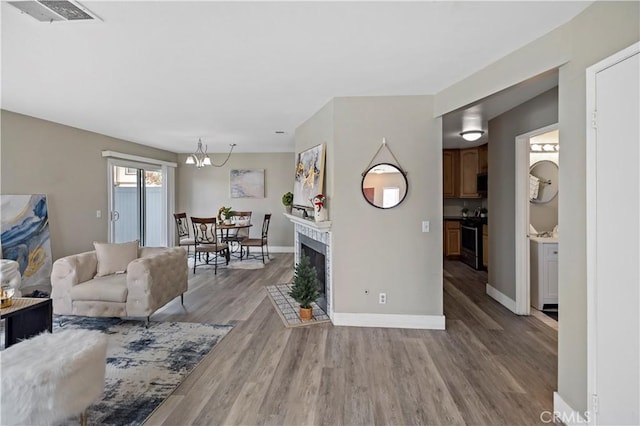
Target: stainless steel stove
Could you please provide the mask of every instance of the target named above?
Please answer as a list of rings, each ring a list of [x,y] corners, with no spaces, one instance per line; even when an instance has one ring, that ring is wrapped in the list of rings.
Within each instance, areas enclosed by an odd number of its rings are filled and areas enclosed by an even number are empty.
[[[461,221],[461,261],[462,261],[477,270],[484,269],[482,262],[482,225],[488,223],[486,218],[473,217],[471,218],[466,218]]]

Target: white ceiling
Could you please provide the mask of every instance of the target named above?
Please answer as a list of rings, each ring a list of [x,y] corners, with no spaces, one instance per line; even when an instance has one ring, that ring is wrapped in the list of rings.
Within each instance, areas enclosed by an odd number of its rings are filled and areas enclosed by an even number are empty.
[[[83,2],[104,22],[41,23],[3,1],[1,6],[2,64],[2,108],[13,111],[180,153],[193,151],[200,136],[211,152],[226,152],[229,143],[237,143],[237,152],[293,152],[293,130],[335,96],[434,94],[564,23],[587,7],[592,2],[478,2],[245,2]]]

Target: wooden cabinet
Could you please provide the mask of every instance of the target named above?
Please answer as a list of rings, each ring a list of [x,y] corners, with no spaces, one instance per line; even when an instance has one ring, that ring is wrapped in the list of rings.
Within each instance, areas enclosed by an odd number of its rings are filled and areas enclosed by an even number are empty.
[[[453,149],[443,150],[443,198],[481,198],[481,194],[477,191],[477,177],[479,173],[487,173],[488,169],[488,163],[487,159],[488,149],[488,144],[482,146],[464,149]]]
[[[479,148],[479,173],[488,173],[488,144],[485,144],[481,146]]]
[[[530,255],[531,259],[530,268],[530,275],[531,305],[540,310],[547,308],[557,308],[558,300],[558,242],[547,238],[541,238],[531,237],[530,244]]]
[[[459,198],[478,198],[481,196],[478,193],[476,184],[477,180],[477,176],[480,170],[479,167],[480,150],[477,148],[462,149],[459,154],[460,168],[460,187]]]
[[[482,230],[482,261],[484,268],[488,268],[489,259],[488,244],[488,225],[484,224],[483,223]]]
[[[460,221],[454,220],[448,220],[444,222],[444,252],[445,256],[459,256],[461,252],[461,234]]]
[[[452,150],[443,150],[443,198],[454,198],[458,196],[459,188],[459,174],[458,170],[459,162],[459,150],[456,149]]]

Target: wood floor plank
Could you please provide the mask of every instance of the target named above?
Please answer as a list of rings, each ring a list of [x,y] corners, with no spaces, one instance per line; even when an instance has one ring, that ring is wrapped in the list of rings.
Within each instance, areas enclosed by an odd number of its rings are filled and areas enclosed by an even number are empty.
[[[184,307],[177,298],[151,317],[156,321],[179,321],[233,324],[234,328],[202,361],[146,423],[150,425],[389,425],[428,424],[441,425],[462,424],[485,425],[540,424],[540,412],[553,410],[552,396],[557,384],[557,329],[543,318],[517,316],[485,294],[486,273],[475,271],[460,262],[445,261],[444,308],[447,324],[447,331],[344,327],[325,324],[287,329],[264,292],[266,286],[290,281],[293,273],[292,254],[276,254],[262,270],[233,270],[220,268],[217,275],[203,268],[190,275]]]

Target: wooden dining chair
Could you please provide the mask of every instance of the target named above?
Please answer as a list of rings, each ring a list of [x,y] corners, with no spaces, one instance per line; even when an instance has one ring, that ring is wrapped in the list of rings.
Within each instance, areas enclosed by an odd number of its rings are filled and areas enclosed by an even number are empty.
[[[261,237],[259,238],[248,238],[241,242],[241,249],[246,247],[247,251],[247,258],[249,258],[249,253],[250,247],[260,247],[262,254],[262,260],[265,264],[265,251],[266,249],[267,258],[271,259],[270,258],[268,250],[268,232],[270,221],[272,214],[265,214],[264,217],[262,226]]]
[[[229,230],[224,239],[224,241],[230,244],[238,244],[250,237],[249,236],[249,228],[240,228],[233,230]],[[236,214],[231,218],[235,224],[239,224],[250,225],[251,219],[252,211],[239,211],[234,213]],[[236,249],[232,247],[232,252]],[[242,259],[242,252],[241,257]]]
[[[217,274],[217,265],[225,261],[228,266],[230,258],[229,248],[227,243],[222,242],[218,239],[216,217],[208,218],[203,218],[191,217],[192,224],[194,233],[195,251],[199,256],[202,252],[206,255],[205,260],[198,265],[198,261],[194,258],[194,275],[196,270],[196,266],[200,266],[213,263],[214,267],[214,274]],[[213,258],[210,257],[213,253]],[[220,260],[222,255],[222,261]]]
[[[182,212],[183,213],[174,213],[174,217],[176,225],[178,236],[178,246],[187,246],[187,255],[189,255],[189,248],[195,245],[194,238],[191,238],[190,233],[188,221],[186,213]]]

